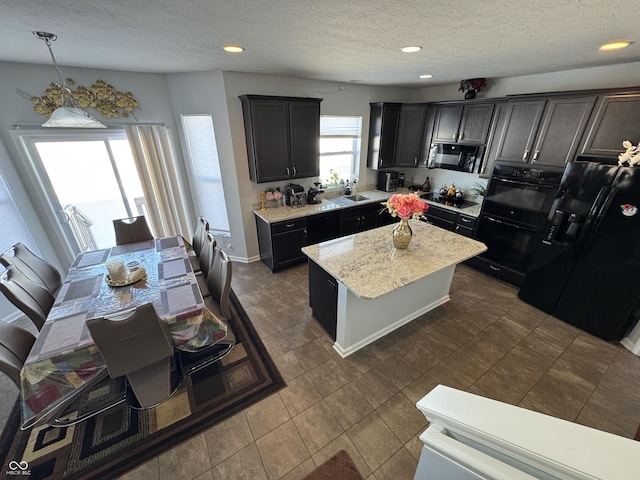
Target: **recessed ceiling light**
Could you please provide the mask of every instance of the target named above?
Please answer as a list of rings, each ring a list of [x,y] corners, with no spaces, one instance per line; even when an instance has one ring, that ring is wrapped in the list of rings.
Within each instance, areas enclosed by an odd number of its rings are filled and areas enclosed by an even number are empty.
[[[224,50],[225,51],[231,53],[240,53],[244,51],[244,48],[239,46],[232,45],[228,45],[223,48]]]
[[[615,50],[624,48],[630,45],[630,42],[622,41],[618,41],[620,42],[612,42],[605,44],[600,47],[600,50]]]
[[[427,79],[432,78],[433,75],[429,74],[422,74],[424,75],[420,75],[419,78],[423,79]]]
[[[413,53],[422,50],[422,47],[420,46],[406,46],[399,49],[404,53]]]

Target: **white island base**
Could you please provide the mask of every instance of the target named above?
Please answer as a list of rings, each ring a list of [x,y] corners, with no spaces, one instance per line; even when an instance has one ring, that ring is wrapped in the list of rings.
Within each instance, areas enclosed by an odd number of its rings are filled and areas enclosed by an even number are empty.
[[[413,236],[407,250],[396,250],[392,244],[392,232],[394,224],[306,247],[301,250],[310,258],[310,298],[315,317],[327,332],[335,331],[334,349],[344,358],[349,355],[449,300],[449,292],[455,269],[457,264],[486,250],[486,246],[479,242],[415,219],[411,225]],[[335,302],[335,292],[326,294],[327,302],[319,292],[326,291],[327,282],[337,289],[337,308],[327,307],[330,301]],[[318,270],[326,272],[324,278],[318,277],[313,273]]]
[[[402,326],[429,311],[449,301],[449,291],[455,268],[455,264],[376,299],[364,299],[359,297],[342,283],[338,281],[338,302],[336,339],[333,348],[344,358],[358,350]]]

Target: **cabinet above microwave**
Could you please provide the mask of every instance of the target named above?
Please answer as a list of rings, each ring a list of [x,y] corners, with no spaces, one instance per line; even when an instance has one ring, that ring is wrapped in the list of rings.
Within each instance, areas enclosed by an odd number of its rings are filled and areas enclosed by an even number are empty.
[[[432,143],[480,144],[485,144],[491,123],[494,109],[494,103],[478,103],[476,104],[468,104],[438,105],[436,114],[432,138]]]

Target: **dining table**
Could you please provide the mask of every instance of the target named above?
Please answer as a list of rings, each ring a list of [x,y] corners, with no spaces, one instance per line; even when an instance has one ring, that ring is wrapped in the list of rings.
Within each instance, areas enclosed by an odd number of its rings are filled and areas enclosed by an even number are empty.
[[[52,412],[57,412],[97,379],[106,376],[106,364],[86,326],[86,319],[107,316],[134,309],[140,305],[151,302],[160,318],[167,323],[175,348],[188,350],[191,345],[198,345],[206,335],[204,302],[189,257],[189,253],[182,236],[173,236],[80,253],[73,262],[53,305],[21,372],[22,429],[26,429],[50,422]],[[106,264],[114,260],[123,260],[126,265],[143,266],[147,277],[125,286],[110,286]]]

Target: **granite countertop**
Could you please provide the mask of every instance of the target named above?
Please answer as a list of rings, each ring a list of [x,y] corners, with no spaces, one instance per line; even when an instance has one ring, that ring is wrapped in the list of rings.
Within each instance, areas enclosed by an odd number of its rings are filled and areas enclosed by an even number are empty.
[[[485,251],[487,247],[482,243],[418,220],[411,220],[410,225],[413,231],[413,237],[407,250],[396,250],[392,244],[392,231],[396,224],[389,225],[302,248],[302,252],[359,297],[367,299],[374,299],[398,289],[444,268],[461,262]]]
[[[367,204],[384,202],[395,193],[400,193],[404,194],[413,192],[407,188],[402,188],[395,192],[385,192],[376,190],[364,191],[359,191],[356,193],[369,198],[366,200],[355,202],[345,205],[340,205],[323,198],[322,203],[313,205],[306,205],[295,208],[288,206],[283,206],[261,210],[254,210],[254,214],[263,220],[268,223],[272,223],[306,217],[312,215],[332,211],[341,210]],[[481,204],[474,205],[466,208],[458,208],[453,206],[449,206],[436,202],[426,201],[431,205],[476,217],[479,215]]]

